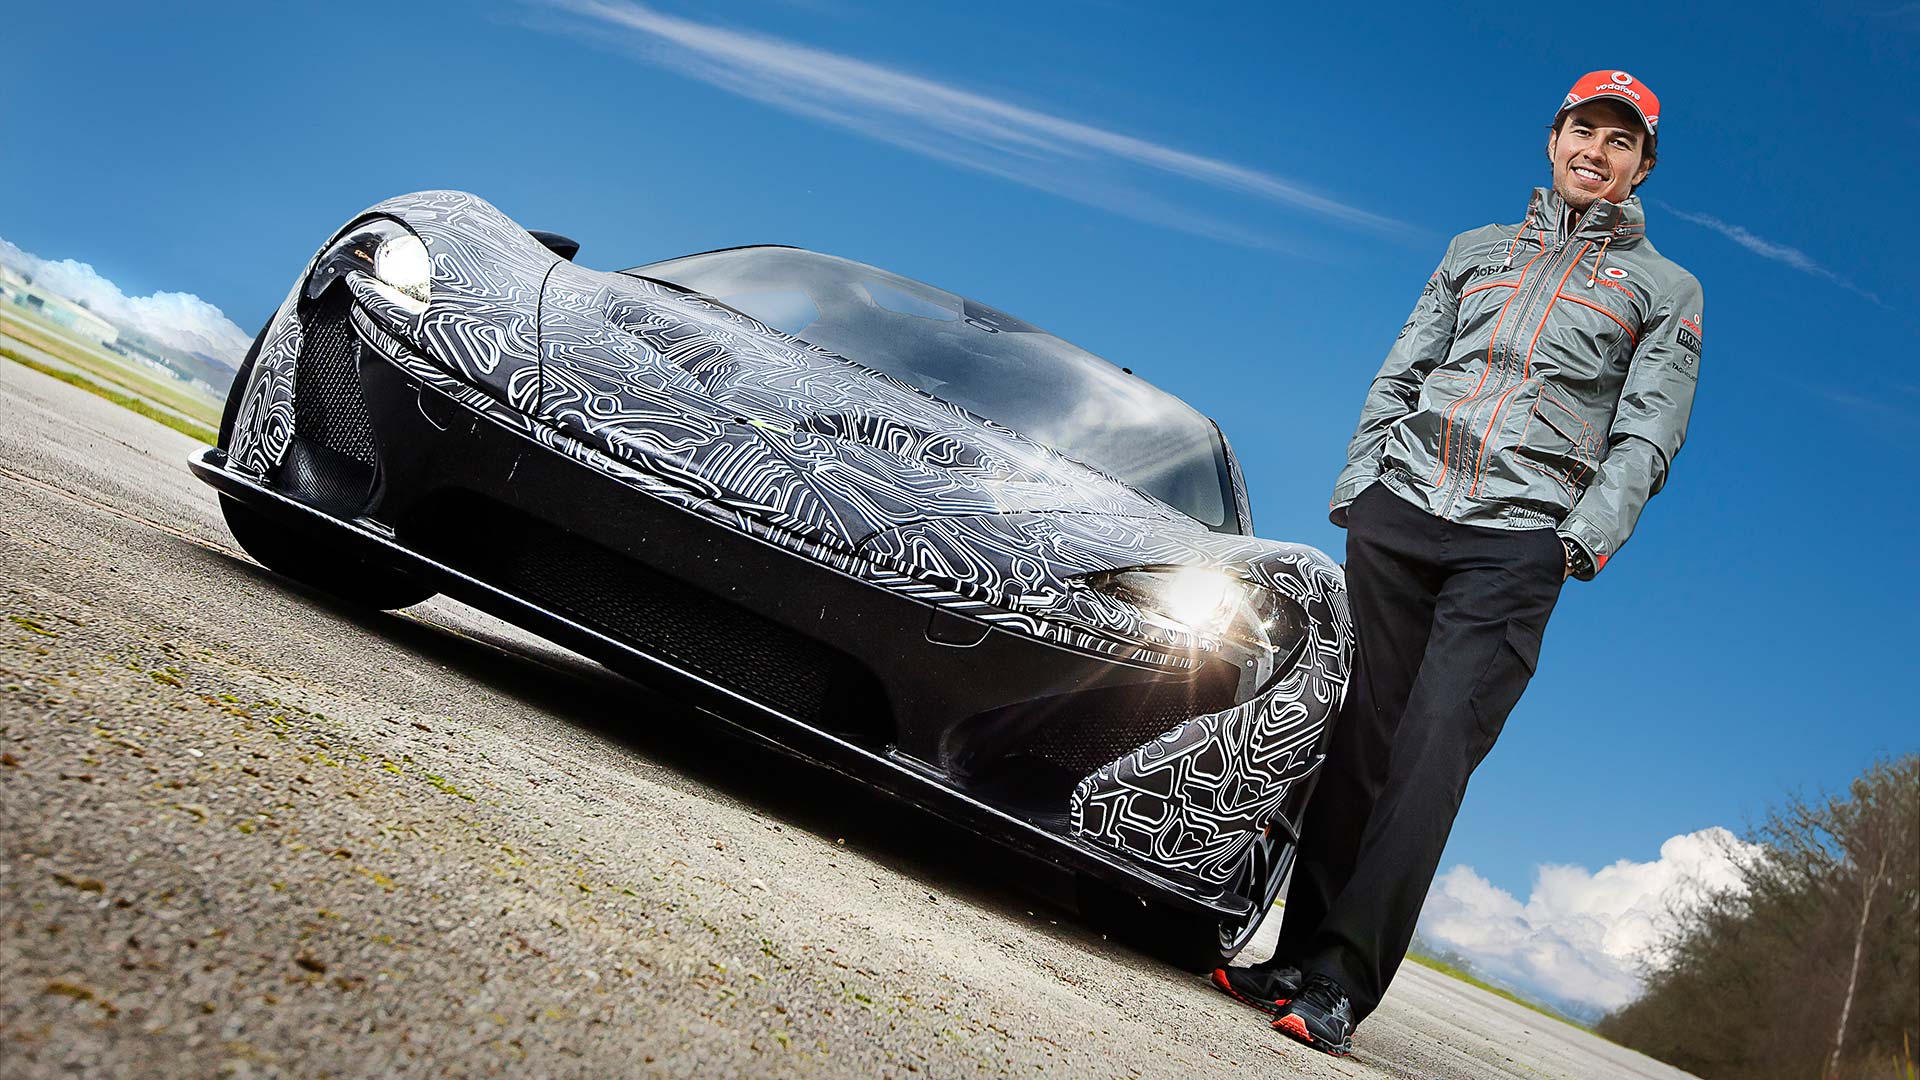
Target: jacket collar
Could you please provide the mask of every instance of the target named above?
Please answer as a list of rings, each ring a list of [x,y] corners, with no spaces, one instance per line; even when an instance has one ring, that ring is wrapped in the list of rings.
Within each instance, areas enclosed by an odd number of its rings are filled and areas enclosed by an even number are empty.
[[[1577,239],[1599,242],[1611,241],[1614,245],[1629,246],[1645,235],[1645,217],[1641,202],[1635,195],[1619,203],[1601,200],[1594,203],[1570,225],[1567,204],[1557,192],[1545,187],[1535,189],[1528,211],[1528,222],[1557,241]]]

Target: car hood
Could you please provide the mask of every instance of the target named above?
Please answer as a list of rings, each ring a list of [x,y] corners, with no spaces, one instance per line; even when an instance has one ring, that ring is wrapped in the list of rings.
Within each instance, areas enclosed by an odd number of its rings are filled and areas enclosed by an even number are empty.
[[[783,528],[848,549],[919,522],[992,516],[1072,513],[1131,520],[1136,531],[1212,534],[1205,526],[1103,472],[848,358],[829,353],[710,300],[631,276],[593,271],[562,263],[548,276],[540,304],[541,417],[567,433],[632,465]]]

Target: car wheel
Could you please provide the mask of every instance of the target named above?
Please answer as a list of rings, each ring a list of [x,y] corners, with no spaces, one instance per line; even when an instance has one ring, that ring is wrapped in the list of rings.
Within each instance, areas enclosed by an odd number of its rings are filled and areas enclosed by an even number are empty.
[[[224,452],[229,448],[240,405],[245,395],[247,383],[250,377],[267,332],[271,325],[271,321],[257,335],[236,373],[226,400],[218,433],[217,447]]]
[[[437,591],[401,570],[327,548],[312,537],[280,525],[223,493],[218,499],[229,530],[246,553],[271,570],[355,604],[388,610],[410,606],[431,598]],[[219,435],[219,447],[223,450],[229,446],[246,385],[267,332],[263,327],[238,370],[224,410]]]
[[[219,497],[228,528],[243,549],[266,568],[355,604],[387,610],[412,606],[434,596],[437,590],[404,571],[360,558],[317,543],[313,537],[288,529],[224,494]]]
[[[1250,851],[1235,891],[1256,901],[1252,912],[1240,919],[1226,919],[1177,911],[1120,891],[1086,877],[1079,880],[1079,900],[1083,915],[1097,928],[1128,945],[1188,971],[1206,973],[1229,963],[1252,941],[1273,908],[1293,862],[1295,846],[1271,833],[1259,839]]]
[[[1246,918],[1239,920],[1221,920],[1218,925],[1220,953],[1230,960],[1249,944],[1271,912],[1291,867],[1296,849],[1292,844],[1269,835],[1257,841],[1250,852],[1237,891],[1254,899],[1256,905]]]

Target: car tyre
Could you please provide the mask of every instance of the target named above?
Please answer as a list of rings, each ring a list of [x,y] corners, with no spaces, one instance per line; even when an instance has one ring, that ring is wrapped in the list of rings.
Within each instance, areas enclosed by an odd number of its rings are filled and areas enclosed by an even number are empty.
[[[1272,911],[1291,869],[1296,851],[1294,845],[1269,835],[1257,841],[1250,852],[1236,891],[1255,900],[1255,907],[1247,918],[1240,920],[1221,920],[1218,924],[1220,951],[1227,959],[1235,956],[1250,943]]]
[[[246,553],[274,572],[357,605],[387,610],[408,607],[433,597],[437,590],[404,571],[323,546],[314,537],[286,528],[222,493],[219,501],[229,529]]]
[[[217,446],[223,453],[229,448],[239,409],[246,392],[247,385],[266,335],[271,325],[271,321],[256,336],[236,373],[225,402],[217,439]]]

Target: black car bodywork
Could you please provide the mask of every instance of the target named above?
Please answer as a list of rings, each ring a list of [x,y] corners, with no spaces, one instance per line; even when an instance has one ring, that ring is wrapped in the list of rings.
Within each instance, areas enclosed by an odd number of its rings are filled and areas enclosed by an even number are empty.
[[[1145,921],[1160,952],[1200,966],[1232,955],[1252,935],[1288,868],[1302,804],[1345,687],[1351,650],[1341,569],[1318,550],[1252,538],[1243,485],[1223,439],[1197,414],[1129,429],[1091,398],[1092,422],[1056,436],[1086,447],[1047,444],[920,386],[909,342],[886,356],[845,355],[751,315],[751,288],[728,301],[653,272],[603,273],[576,266],[474,195],[439,190],[391,199],[354,218],[302,272],[235,381],[218,447],[194,456],[194,472],[219,490],[236,537],[268,567],[364,602],[393,608],[443,592],[688,699],[714,715],[1081,877],[1090,911],[1120,931]],[[1071,349],[1020,321],[967,301],[921,311],[951,295],[836,259],[815,269],[924,299],[884,303],[939,322],[926,330],[970,349],[968,335],[1034,334],[1020,348]],[[1074,349],[1075,378],[1113,381],[1148,410],[1185,410],[1176,400]],[[1128,459],[1128,452],[1182,424],[1168,449]],[[1212,474],[1192,462],[1216,454]]]

